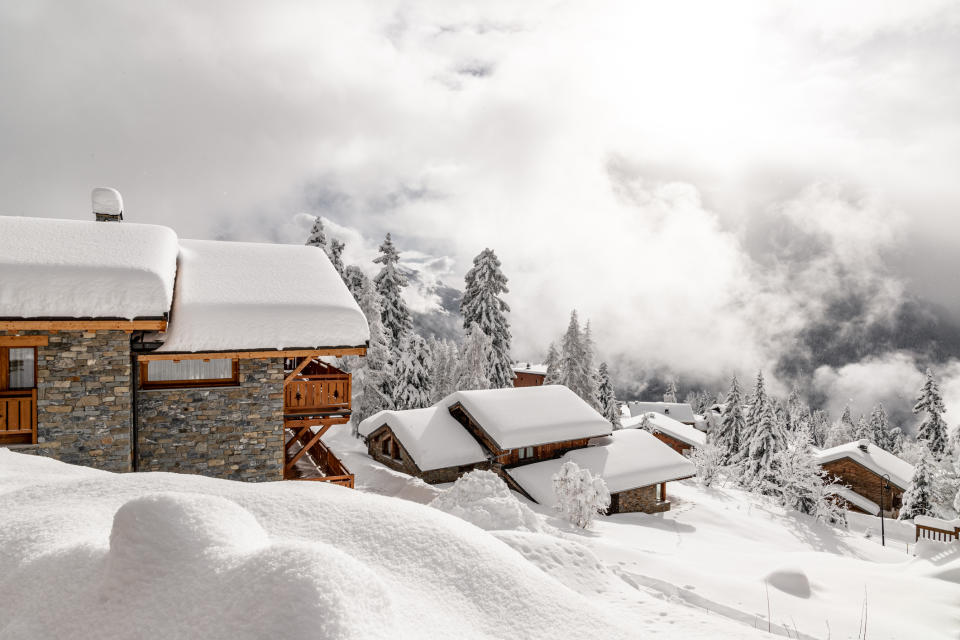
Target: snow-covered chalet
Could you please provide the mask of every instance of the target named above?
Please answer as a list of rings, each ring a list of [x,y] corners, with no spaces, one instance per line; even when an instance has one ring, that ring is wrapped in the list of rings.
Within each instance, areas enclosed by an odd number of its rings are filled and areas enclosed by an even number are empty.
[[[350,419],[351,377],[330,364],[331,357],[365,354],[369,335],[365,317],[323,251],[308,246],[181,240],[170,227],[123,222],[119,194],[97,189],[94,194],[95,221],[0,216],[0,235],[6,243],[0,258],[0,446],[112,471],[165,471],[195,473],[224,478],[263,481],[306,476],[352,486],[352,477],[320,442],[318,433]]]
[[[902,496],[911,485],[914,469],[912,465],[893,454],[864,439],[821,450],[815,453],[815,461],[835,480],[830,488],[843,507],[858,512],[878,515],[882,506],[884,516],[896,517],[902,505]]]
[[[611,513],[635,511],[658,512],[669,509],[665,483],[694,476],[695,465],[646,432],[631,430],[612,431],[611,424],[567,387],[555,385],[490,390],[454,392],[430,408],[398,411],[384,410],[359,423],[359,433],[366,439],[369,455],[389,467],[434,483],[452,482],[471,469],[489,469],[499,474],[512,489],[541,504],[553,504],[551,478],[568,459],[604,478],[612,495]]]
[[[689,455],[693,449],[704,446],[706,441],[706,434],[693,426],[678,421],[663,414],[652,411],[622,420],[623,429],[638,428],[644,428],[654,435],[658,439],[682,455]]]

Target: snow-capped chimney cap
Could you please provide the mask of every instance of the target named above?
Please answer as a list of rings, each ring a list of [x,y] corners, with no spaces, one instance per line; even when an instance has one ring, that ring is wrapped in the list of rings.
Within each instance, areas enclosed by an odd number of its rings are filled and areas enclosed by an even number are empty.
[[[122,195],[116,189],[105,187],[93,188],[91,196],[93,212],[97,221],[122,221],[123,205]]]
[[[869,444],[869,440],[865,439],[862,439],[858,441],[858,446],[861,450],[865,452],[868,451]]]

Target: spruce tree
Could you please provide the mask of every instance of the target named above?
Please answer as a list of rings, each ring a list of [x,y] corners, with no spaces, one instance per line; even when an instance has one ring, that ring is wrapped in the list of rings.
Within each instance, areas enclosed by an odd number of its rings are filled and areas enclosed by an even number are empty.
[[[867,420],[862,414],[857,421],[853,435],[853,440],[859,441],[864,440],[877,444],[874,440],[874,433]]]
[[[933,470],[929,461],[930,454],[927,450],[915,466],[910,488],[903,495],[903,503],[899,513],[899,520],[910,520],[920,515],[929,516],[936,516],[934,505],[934,486]]]
[[[459,359],[457,347],[452,341],[447,339],[439,340],[432,338],[428,341],[428,346],[431,356],[432,367],[430,372],[431,384],[431,401],[435,404],[452,392],[457,390],[457,383],[459,379]]]
[[[560,382],[583,399],[588,402],[592,391],[590,373],[585,367],[585,353],[582,332],[580,328],[577,312],[572,310],[568,327],[562,339],[560,358],[560,369],[561,375]]]
[[[430,392],[431,388],[429,371],[431,366],[428,349],[423,338],[411,331],[404,339],[395,367],[394,406],[398,409],[416,409],[431,406]]]
[[[753,392],[748,402],[749,406],[744,415],[744,429],[742,435],[742,441],[745,446],[749,444],[758,428],[763,414],[769,409],[769,400],[766,393],[765,387],[765,383],[762,371],[758,371]]]
[[[549,346],[546,361],[546,372],[544,384],[548,385],[561,383],[561,368],[560,355],[555,342],[551,342]]]
[[[593,364],[595,356],[591,324],[588,319],[584,329],[582,342],[584,351],[583,362],[583,366],[586,371],[588,376],[587,387],[587,397],[583,398],[595,409],[601,412],[601,405],[599,385],[600,384],[598,371],[594,368]]]
[[[318,216],[314,220],[310,234],[305,244],[309,246],[317,247],[327,251],[327,239],[322,218]]]
[[[355,425],[378,412],[393,406],[393,380],[390,350],[381,319],[379,295],[369,279],[363,278],[358,303],[368,321],[370,332],[370,339],[366,357],[360,358],[358,366],[353,368],[353,390],[358,396],[353,403],[353,420]]]
[[[748,444],[749,457],[746,462],[745,477],[752,489],[766,495],[775,495],[779,494],[778,483],[778,466],[779,462],[777,456],[784,446],[786,437],[785,431],[775,414],[771,403],[765,399],[762,403],[756,429],[751,435]]]
[[[947,427],[942,415],[946,410],[937,384],[930,369],[928,367],[924,385],[913,409],[913,414],[923,414],[922,420],[916,431],[916,439],[925,444],[938,461],[943,455],[948,446]]]
[[[514,375],[510,353],[512,336],[506,315],[510,310],[508,305],[502,300],[502,295],[509,292],[507,285],[508,281],[500,269],[501,264],[493,250],[487,248],[474,258],[473,266],[466,275],[465,280],[466,285],[460,307],[464,329],[470,329],[474,324],[491,339],[492,348],[490,356],[489,376],[491,388],[504,388],[512,386]]]
[[[459,373],[457,384],[457,390],[477,390],[490,388],[489,369],[490,353],[492,349],[492,340],[476,325],[472,325],[468,330],[467,335],[461,347]]]
[[[345,243],[333,237],[330,242],[327,252],[328,257],[341,278],[345,278],[345,268],[342,257],[343,252],[345,247]]]
[[[881,402],[871,413],[869,421],[869,427],[872,434],[871,440],[879,447],[887,451],[891,451],[892,447],[889,423],[887,414]]]
[[[830,425],[824,410],[816,410],[811,414],[810,425],[810,434],[813,445],[819,448],[823,448],[827,440]]]
[[[678,394],[677,381],[675,378],[669,378],[666,389],[663,395],[663,402],[668,403],[677,403],[677,392]]]
[[[600,413],[610,422],[614,429],[621,429],[620,411],[616,401],[614,390],[609,374],[606,362],[600,364],[598,375],[598,393],[600,400]]]
[[[721,464],[727,466],[740,461],[743,457],[745,422],[742,405],[741,390],[737,378],[733,377],[722,415],[720,427],[714,438],[721,453]]]
[[[344,268],[343,277],[344,282],[356,301],[360,304],[361,299],[365,285],[369,278],[364,274],[360,268],[354,265],[349,265]]]
[[[374,279],[377,290],[381,297],[382,311],[382,321],[390,342],[393,352],[399,353],[403,340],[412,329],[412,319],[408,308],[402,297],[402,288],[408,285],[407,278],[398,270],[399,255],[388,232],[384,242],[379,248],[380,254],[373,262],[383,265],[380,271]]]

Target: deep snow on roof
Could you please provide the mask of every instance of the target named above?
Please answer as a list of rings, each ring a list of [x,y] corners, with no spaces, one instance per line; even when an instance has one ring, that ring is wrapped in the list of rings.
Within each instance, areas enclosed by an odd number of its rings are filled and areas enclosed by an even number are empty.
[[[364,315],[323,251],[309,246],[191,240],[180,242],[179,272],[170,323],[160,352],[193,352],[250,349],[271,349],[364,346],[369,338],[369,330]]]
[[[631,416],[638,416],[645,413],[654,412],[662,414],[684,423],[695,423],[695,414],[690,404],[682,403],[650,402],[631,401],[628,404]]]
[[[871,515],[877,515],[880,510],[879,505],[871,500],[857,493],[850,488],[839,484],[832,484],[827,487],[827,491],[840,497]]]
[[[528,373],[538,375],[546,375],[547,371],[547,364],[537,364],[521,362],[513,365],[513,371],[519,373]]]
[[[173,293],[178,249],[176,235],[171,229],[156,225],[0,216],[0,236],[3,240],[3,248],[0,252],[0,318],[160,318],[169,312]]]
[[[465,428],[451,416],[447,408],[438,405],[429,408],[398,411],[387,410],[379,412],[361,422],[358,428],[360,435],[367,436],[387,424],[422,472],[453,466],[472,464],[483,461],[487,458],[483,448]]]
[[[614,431],[611,435],[596,439],[588,447],[567,452],[560,458],[512,468],[507,471],[528,494],[541,504],[551,506],[556,503],[552,479],[566,461],[572,461],[582,468],[590,470],[593,475],[600,475],[605,481],[610,492],[614,493],[693,476],[696,472],[694,464],[646,431],[632,429]]]
[[[914,469],[912,465],[892,454],[871,443],[866,443],[867,451],[861,450],[859,440],[816,452],[814,456],[818,463],[823,464],[845,458],[849,458],[879,475],[888,474],[891,481],[901,489],[906,490],[911,485]]]
[[[448,408],[459,402],[501,449],[508,449],[606,435],[612,432],[612,425],[585,402],[565,386],[559,385],[464,391],[453,392],[438,404]]]
[[[639,428],[643,422],[645,416],[652,429],[663,433],[692,446],[703,446],[706,441],[706,433],[690,425],[685,424],[667,416],[656,412],[649,412],[622,421],[622,428]]]

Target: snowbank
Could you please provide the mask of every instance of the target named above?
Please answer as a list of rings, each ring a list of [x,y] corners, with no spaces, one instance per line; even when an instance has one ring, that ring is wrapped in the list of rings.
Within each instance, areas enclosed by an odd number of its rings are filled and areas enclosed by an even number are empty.
[[[630,411],[630,415],[636,417],[650,412],[654,412],[674,419],[684,423],[695,423],[695,414],[690,404],[682,403],[650,402],[630,401],[628,405]]]
[[[609,437],[598,438],[587,448],[570,451],[557,459],[520,466],[508,470],[509,475],[537,502],[546,506],[553,506],[556,502],[552,481],[553,477],[566,461],[574,461],[581,469],[589,469],[592,474],[602,476],[611,494],[692,476],[697,472],[693,463],[647,432],[639,430],[617,430]]]
[[[815,452],[815,458],[820,465],[845,458],[849,458],[879,475],[888,474],[892,483],[904,490],[908,489],[911,485],[914,469],[912,465],[875,445],[866,441],[862,441],[866,450],[862,449],[860,440]]]
[[[362,312],[324,252],[314,247],[290,245],[185,240],[180,243],[179,272],[171,319],[161,352],[193,352],[236,350],[364,346],[369,338],[368,326]]]
[[[437,404],[448,408],[459,402],[502,450],[582,438],[589,438],[609,434],[612,430],[611,424],[585,402],[565,386],[557,385],[454,392]]]
[[[485,530],[511,530],[536,532],[541,530],[542,526],[538,517],[530,508],[520,502],[501,478],[491,471],[477,470],[463,475],[447,490],[431,502],[430,506],[470,522]]]
[[[161,318],[170,311],[176,272],[178,247],[175,233],[169,228],[152,225],[0,216],[0,236],[3,240],[3,249],[0,253],[0,318]]]
[[[613,614],[606,603],[574,592],[529,562],[506,544],[473,525],[432,508],[321,483],[291,482],[248,484],[188,475],[150,473],[117,475],[101,472],[75,474],[72,467],[40,458],[0,451],[0,593],[0,638],[195,638],[235,640],[281,637],[293,639],[548,638],[575,637],[632,638],[643,617],[625,608]]]
[[[381,411],[361,422],[358,428],[360,435],[367,436],[384,425],[388,425],[421,471],[477,463],[486,460],[486,455],[480,444],[452,417],[447,409],[440,405],[422,409],[395,411],[389,410]]]
[[[703,431],[662,414],[654,412],[648,412],[622,421],[622,428],[639,428],[645,417],[653,430],[661,432],[694,447],[706,445],[706,435]]]

